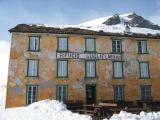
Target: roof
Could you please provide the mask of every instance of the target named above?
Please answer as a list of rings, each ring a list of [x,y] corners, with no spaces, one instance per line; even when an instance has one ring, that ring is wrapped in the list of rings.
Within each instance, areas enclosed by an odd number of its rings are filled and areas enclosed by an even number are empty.
[[[132,33],[115,33],[100,31],[102,30],[98,31],[84,29],[73,27],[57,28],[59,27],[49,27],[41,25],[31,24],[19,24],[17,25],[13,28],[9,30],[10,33],[14,32],[31,33],[44,33],[61,34],[71,34],[88,35],[93,35],[108,36],[125,37],[130,37],[143,38],[147,38],[160,39],[160,34],[148,34]]]

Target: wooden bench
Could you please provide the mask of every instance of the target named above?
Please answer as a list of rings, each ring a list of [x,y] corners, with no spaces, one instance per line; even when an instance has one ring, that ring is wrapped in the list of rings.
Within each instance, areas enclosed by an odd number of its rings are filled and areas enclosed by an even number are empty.
[[[111,107],[117,107],[117,104],[115,103],[99,103],[100,106]]]

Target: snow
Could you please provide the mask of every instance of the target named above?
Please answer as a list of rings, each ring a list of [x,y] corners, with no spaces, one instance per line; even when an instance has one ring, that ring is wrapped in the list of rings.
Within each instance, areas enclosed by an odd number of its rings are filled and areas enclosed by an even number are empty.
[[[112,16],[100,18],[86,22],[79,24],[79,28],[87,29],[90,30],[99,31],[101,30],[105,32],[117,33],[121,33],[123,34],[125,30],[125,27],[124,22],[129,21],[133,18],[129,18],[128,16],[134,13],[126,13],[128,14],[123,14],[119,15],[121,23],[116,25],[108,25],[102,24],[111,17],[112,17]],[[130,27],[130,32],[133,33],[148,34],[148,33],[153,34],[157,34],[159,33],[160,35],[160,31],[158,30],[154,30],[146,28]]]
[[[67,110],[65,105],[61,102],[56,101],[58,100],[54,100],[46,99],[48,100],[44,100],[37,102],[36,102],[26,107],[9,108],[7,109],[0,108],[0,120],[92,120],[92,118],[90,116],[86,115],[81,115],[77,113],[72,113],[71,111]],[[160,120],[160,112],[151,112],[147,113],[142,111],[140,114],[136,114],[128,113],[124,111],[122,111],[118,114],[114,114],[111,118],[107,119],[107,118],[103,120]]]
[[[103,23],[107,20],[113,16],[106,16],[108,17],[104,17],[93,20],[89,21],[79,24],[81,26],[99,26],[103,25]],[[125,20],[128,21],[132,19],[127,17],[127,16],[132,14],[134,13],[126,13],[128,14],[123,14],[119,15],[119,16],[121,20]]]
[[[72,113],[71,111],[67,110],[65,105],[62,103],[55,100],[51,100],[47,99],[48,100],[44,100],[37,102],[36,102],[26,107],[21,107],[5,109],[0,109],[0,120],[92,120],[90,116],[85,115],[81,115],[77,113]]]
[[[79,24],[75,25],[57,25],[41,24],[37,24],[37,26],[41,26],[50,27],[60,28],[62,29],[70,27],[74,28],[87,29],[87,30],[100,31],[114,33],[118,33],[123,34],[125,30],[125,27],[124,22],[129,21],[133,18],[129,18],[128,16],[134,14],[132,13],[129,13],[125,14],[121,14],[119,15],[121,23],[116,25],[108,25],[102,24],[111,17],[113,16],[108,16],[104,17],[89,21]],[[132,27],[130,27],[130,32],[132,33],[147,34],[151,34],[155,35],[156,34],[160,34],[160,30],[154,30],[146,28]]]
[[[147,113],[142,111],[142,113],[141,111],[139,115],[125,112],[126,111],[122,111],[118,114],[114,114],[109,120],[160,120],[160,112],[151,112]],[[109,119],[105,119],[103,120],[107,120]]]
[[[0,41],[0,63],[2,63],[0,69],[0,108],[4,108],[5,104],[6,92],[7,76],[8,70],[8,65],[9,57],[10,43],[8,41],[4,40]]]

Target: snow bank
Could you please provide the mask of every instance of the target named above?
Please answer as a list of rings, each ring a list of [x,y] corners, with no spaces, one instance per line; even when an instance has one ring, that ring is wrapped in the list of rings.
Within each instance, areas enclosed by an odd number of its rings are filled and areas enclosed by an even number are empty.
[[[64,104],[59,102],[55,100],[44,100],[42,101],[36,102],[26,107],[21,107],[5,109],[0,109],[0,120],[92,120],[90,116],[85,115],[81,115],[77,113],[72,113],[71,111],[67,110],[65,105]]]
[[[0,61],[1,65],[0,70],[0,108],[4,108],[5,104],[6,92],[7,76],[8,70],[9,54],[10,48],[10,43],[7,41],[3,40],[1,41],[0,42]]]
[[[109,120],[160,120],[160,112],[151,112],[147,113],[145,112],[141,112],[139,115],[125,112],[126,111],[122,111],[118,114],[114,114]],[[105,119],[103,120],[107,120],[109,119]]]

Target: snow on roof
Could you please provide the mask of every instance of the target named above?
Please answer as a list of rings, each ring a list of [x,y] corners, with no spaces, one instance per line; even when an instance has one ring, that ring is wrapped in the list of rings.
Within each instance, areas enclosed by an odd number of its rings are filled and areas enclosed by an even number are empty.
[[[121,14],[119,15],[120,21],[120,23],[115,25],[107,25],[103,23],[109,19],[110,18],[114,16],[108,16],[85,22],[80,24],[74,25],[57,25],[41,24],[25,24],[31,26],[31,27],[34,26],[41,27],[45,28],[46,27],[55,29],[54,28],[66,29],[64,28],[78,28],[88,30],[95,31],[99,31],[97,32],[102,31],[108,33],[119,33],[123,35],[125,30],[125,27],[124,22],[126,22],[132,20],[132,18],[128,16],[130,15],[134,15],[136,13],[129,13],[125,14]],[[147,28],[133,27],[129,26],[130,30],[130,31],[129,35],[131,33],[148,35],[146,34],[158,35],[156,34],[160,35],[160,30],[155,30]],[[16,27],[10,30],[10,32],[16,31],[17,33]],[[23,33],[23,30],[22,31]]]

